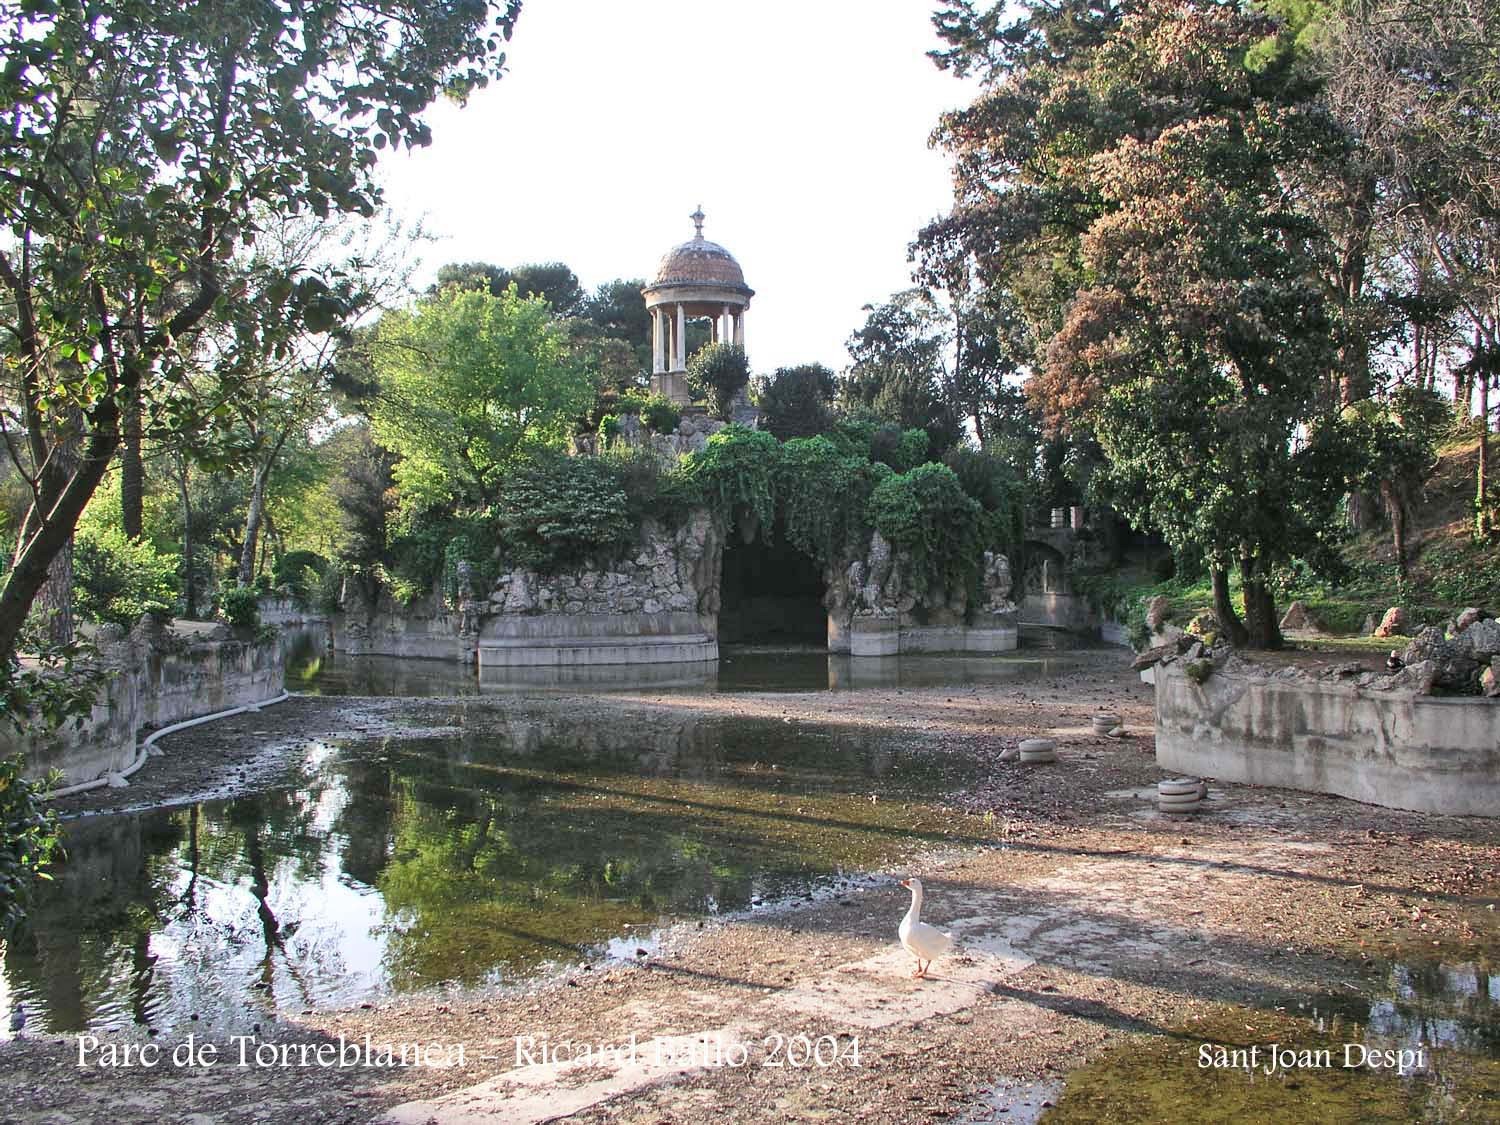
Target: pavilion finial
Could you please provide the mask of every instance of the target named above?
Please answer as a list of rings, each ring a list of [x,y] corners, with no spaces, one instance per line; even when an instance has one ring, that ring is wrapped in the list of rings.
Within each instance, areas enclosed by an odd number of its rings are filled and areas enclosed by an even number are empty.
[[[696,210],[690,217],[695,225],[696,237],[700,239],[703,237],[703,224],[706,217],[699,203]]]

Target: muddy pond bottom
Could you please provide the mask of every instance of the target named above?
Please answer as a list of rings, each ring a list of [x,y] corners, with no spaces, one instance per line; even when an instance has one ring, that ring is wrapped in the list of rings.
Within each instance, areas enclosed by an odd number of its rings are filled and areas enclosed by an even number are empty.
[[[516,699],[503,710],[461,720],[458,700],[451,734],[307,744],[273,786],[249,796],[134,814],[88,817],[66,823],[66,857],[6,952],[0,1006],[26,1011],[28,1031],[244,1033],[269,1014],[360,1003],[390,993],[448,985],[505,985],[582,962],[641,956],[661,923],[766,907],[791,896],[831,892],[846,872],[865,870],[923,846],[982,840],[982,822],[938,809],[928,798],[965,781],[960,764],[916,755],[897,738],[779,722],[615,714],[595,719]]]

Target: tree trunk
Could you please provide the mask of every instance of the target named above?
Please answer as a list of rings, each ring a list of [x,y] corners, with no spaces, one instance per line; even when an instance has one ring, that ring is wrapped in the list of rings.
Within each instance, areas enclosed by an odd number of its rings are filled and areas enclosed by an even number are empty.
[[[122,436],[120,454],[121,476],[121,514],[124,533],[130,540],[139,540],[143,532],[143,509],[144,475],[141,446],[142,414],[139,393],[131,394],[126,402],[122,422]]]
[[[1381,493],[1391,521],[1394,551],[1399,575],[1403,579],[1408,578],[1407,517],[1407,508],[1404,498],[1392,482],[1384,481],[1381,484]]]
[[[1241,561],[1242,590],[1245,607],[1246,647],[1273,650],[1284,647],[1275,610],[1275,602],[1259,565],[1253,558],[1245,557]]]
[[[71,645],[75,638],[75,624],[73,612],[73,541],[71,527],[47,565],[46,574],[32,606],[45,614],[45,632],[48,643],[55,646]],[[67,480],[78,469],[78,440],[76,436],[59,435],[51,448],[48,478],[52,480]],[[16,562],[19,566],[21,549],[47,517],[45,483],[39,501],[34,501],[23,522],[19,536]],[[75,417],[68,427],[75,432],[82,420]]]
[[[1378,506],[1375,494],[1360,489],[1350,493],[1348,499],[1348,515],[1350,527],[1357,532],[1371,531],[1378,524]]]
[[[1488,363],[1478,372],[1480,429],[1476,476],[1476,532],[1483,537],[1489,536],[1494,528],[1488,493],[1489,427],[1489,387],[1491,376]]]
[[[1210,572],[1212,587],[1214,613],[1231,644],[1237,647],[1243,647],[1246,643],[1248,634],[1235,609],[1230,595],[1228,570],[1221,565],[1210,565]]]
[[[55,646],[71,645],[75,638],[73,610],[73,542],[70,536],[49,564],[46,578],[35,604],[46,614],[46,632],[49,643]]]
[[[42,526],[28,537],[23,537],[11,571],[0,594],[0,660],[14,654],[17,639],[32,605],[48,578],[52,559],[69,544],[78,519],[97,487],[115,451],[118,439],[112,433],[111,399],[100,406],[86,455],[58,495]]]
[[[253,579],[257,558],[258,541],[264,506],[265,480],[265,471],[258,467],[255,474],[247,513],[244,538],[241,548],[236,584],[241,587],[248,587]]]
[[[183,558],[184,614],[188,620],[196,619],[197,604],[194,566],[192,528],[192,513],[189,493],[188,464],[186,457],[178,456],[178,482],[183,524],[182,542]]]

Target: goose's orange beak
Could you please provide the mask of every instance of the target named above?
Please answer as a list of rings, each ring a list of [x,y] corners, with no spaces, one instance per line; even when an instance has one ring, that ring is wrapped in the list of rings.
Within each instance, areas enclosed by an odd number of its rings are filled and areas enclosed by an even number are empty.
[[[909,888],[910,884],[908,879],[901,879],[899,885],[905,888]]]

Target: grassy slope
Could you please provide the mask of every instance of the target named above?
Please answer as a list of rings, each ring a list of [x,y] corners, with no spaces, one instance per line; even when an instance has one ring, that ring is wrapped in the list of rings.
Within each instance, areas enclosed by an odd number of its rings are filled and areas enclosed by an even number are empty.
[[[1398,587],[1394,550],[1388,524],[1353,539],[1344,551],[1352,573],[1338,586],[1309,579],[1278,596],[1278,608],[1283,611],[1296,598],[1305,602],[1315,618],[1328,632],[1349,635],[1344,642],[1330,640],[1329,647],[1365,643],[1363,624],[1370,614],[1378,619],[1390,605],[1405,604],[1419,623],[1440,623],[1467,606],[1479,606],[1500,614],[1500,537],[1479,545],[1472,539],[1477,437],[1447,445],[1412,512],[1408,541],[1411,569],[1409,590],[1404,594]],[[1079,586],[1132,627],[1142,624],[1145,600],[1162,593],[1171,603],[1170,620],[1182,625],[1212,604],[1207,577],[1193,583],[1174,581],[1153,585],[1139,573],[1129,571],[1083,579]],[[1377,647],[1390,645],[1390,640],[1369,642]]]

